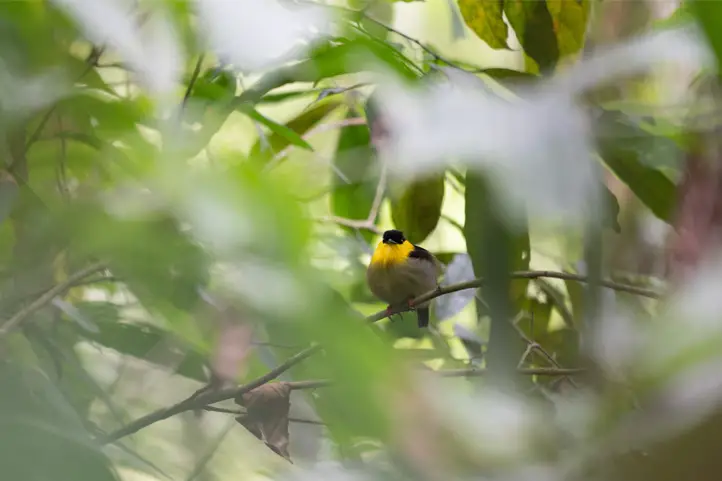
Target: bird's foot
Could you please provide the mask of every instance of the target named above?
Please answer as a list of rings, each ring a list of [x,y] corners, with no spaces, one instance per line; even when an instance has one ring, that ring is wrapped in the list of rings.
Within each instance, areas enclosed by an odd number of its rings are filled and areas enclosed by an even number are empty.
[[[409,309],[412,310],[415,308],[414,300],[413,298],[409,298],[407,302],[408,306]]]
[[[388,317],[389,317],[394,314],[394,311],[391,305],[388,305],[385,311],[385,316]]]

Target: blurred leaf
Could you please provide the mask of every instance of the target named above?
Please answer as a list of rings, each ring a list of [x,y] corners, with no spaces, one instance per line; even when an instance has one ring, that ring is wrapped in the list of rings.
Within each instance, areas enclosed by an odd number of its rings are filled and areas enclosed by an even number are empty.
[[[409,242],[420,245],[437,226],[441,213],[441,209],[444,197],[445,177],[443,171],[441,173],[412,181],[410,184],[403,186],[400,194],[393,197],[391,203],[391,213],[395,226],[404,233]]]
[[[469,170],[466,175],[465,206],[465,223],[464,227],[467,249],[473,264],[475,276],[485,278],[485,284],[481,291],[484,301],[488,304],[491,321],[488,355],[488,363],[493,379],[497,382],[507,382],[515,373],[515,367],[524,349],[518,335],[508,321],[514,317],[526,295],[528,281],[511,282],[508,276],[510,272],[518,270],[528,270],[530,255],[530,244],[528,231],[514,231],[500,214],[503,210],[493,204],[499,200],[492,196],[485,177],[480,173]]]
[[[418,339],[422,338],[427,334],[418,328],[418,324],[416,316],[414,312],[409,312],[396,315],[381,325],[389,336],[395,339],[407,338]]]
[[[370,215],[380,179],[378,171],[379,167],[377,158],[370,144],[370,137],[368,128],[364,125],[346,127],[341,131],[334,158],[332,180],[333,190],[331,196],[331,210],[333,215],[344,218],[366,220]],[[362,234],[369,243],[375,234],[365,230]],[[345,118],[355,117],[354,113],[349,111]],[[343,228],[351,233],[355,231],[350,228]]]
[[[520,42],[524,49],[525,53],[535,61],[542,73],[554,70],[560,55],[560,49],[555,32],[555,24],[545,1],[510,0],[504,0],[504,11]]]
[[[98,333],[83,331],[78,332],[82,337],[123,354],[135,357],[153,363],[158,362],[157,349],[162,342],[174,338],[172,333],[147,323],[133,323],[119,322],[113,319],[110,311],[115,307],[117,316],[117,307],[109,303],[93,302],[95,303],[84,303],[79,306],[80,312],[104,312],[103,317],[95,317],[87,316],[96,322],[99,328]],[[207,356],[184,344],[182,359],[175,368],[175,372],[190,379],[206,383],[205,364]]]
[[[685,3],[699,23],[717,59],[718,63],[722,62],[722,38],[719,34],[722,23],[722,4],[716,1],[698,0],[690,0]]]
[[[19,189],[17,183],[14,178],[4,173],[0,174],[0,224],[3,223],[10,214],[14,206],[19,193]]]
[[[531,80],[536,79],[539,77],[533,73],[504,68],[488,68],[480,71],[479,73],[484,74],[496,79],[501,80]]]
[[[208,101],[217,101],[229,98],[235,94],[236,88],[236,80],[232,73],[224,70],[220,70],[212,68],[205,71],[204,74],[197,78],[192,90],[191,97]]]
[[[557,41],[559,53],[561,57],[568,55],[575,54],[583,49],[587,28],[587,24],[590,8],[590,0],[576,0],[572,1],[564,0],[546,0],[547,7],[552,19]]]
[[[307,132],[321,120],[341,105],[339,100],[327,100],[319,103],[312,108],[305,110],[285,125],[299,136]],[[292,142],[284,136],[275,132],[267,138],[268,144],[268,148],[264,150],[264,146],[260,139],[252,146],[249,156],[263,163],[267,162],[276,154],[288,146]]]
[[[208,274],[206,268],[206,255],[198,246],[190,241],[182,234],[176,221],[170,217],[155,215],[147,219],[127,220],[114,219],[92,206],[87,205],[68,212],[68,224],[72,229],[76,244],[86,252],[106,258],[112,271],[123,279],[141,301],[149,305],[159,305],[170,303],[180,309],[191,309],[198,299],[198,287],[205,284]]]
[[[534,298],[527,298],[524,309],[531,319],[520,319],[518,325],[522,330],[531,340],[535,341],[540,337],[546,334],[551,317],[552,309],[552,303],[546,302],[541,302]]]
[[[313,151],[313,147],[291,128],[276,122],[269,118],[264,116],[254,109],[244,109],[244,112],[252,119],[268,127],[274,134],[279,136],[286,140],[289,143],[310,151]]]
[[[0,366],[0,382],[4,387],[0,393],[0,422],[4,428],[0,431],[0,462],[4,476],[14,479],[56,480],[61,479],[84,481],[114,481],[118,479],[106,458],[93,441],[75,412],[56,388],[37,370],[23,368],[13,363],[5,361]]]
[[[340,38],[332,42],[324,42],[309,51],[309,58],[295,64],[277,69],[266,74],[241,94],[224,105],[217,108],[215,117],[208,119],[196,135],[192,147],[188,148],[187,156],[193,156],[202,150],[223,124],[230,113],[237,109],[242,111],[261,101],[264,96],[272,90],[291,83],[300,82],[316,83],[321,80],[327,78],[368,69],[369,63],[376,61],[383,67],[397,73],[402,79],[411,80],[418,79],[420,75],[413,63],[397,50],[383,42],[359,32],[358,36],[351,38]]]
[[[649,146],[660,140],[631,123],[621,114],[605,111],[599,121],[610,128],[610,135],[606,136],[600,140],[600,153],[605,163],[620,180],[625,183],[640,200],[659,218],[670,223],[673,208],[676,197],[676,189],[673,182],[660,171],[646,164],[643,159],[649,154]]]
[[[653,21],[653,29],[666,29],[680,27],[688,24],[694,21],[694,17],[690,3],[693,2],[686,1],[681,4],[671,15],[665,18]]]
[[[467,25],[485,42],[491,47],[495,49],[509,48],[507,43],[508,33],[508,29],[503,17],[503,6],[504,0],[459,0],[459,9]]]
[[[467,289],[438,297],[434,302],[434,311],[436,318],[440,321],[451,318],[460,312],[474,299],[477,289]],[[445,270],[441,285],[446,286],[475,279],[471,258],[468,254],[462,253],[455,255],[453,259],[448,265]]]

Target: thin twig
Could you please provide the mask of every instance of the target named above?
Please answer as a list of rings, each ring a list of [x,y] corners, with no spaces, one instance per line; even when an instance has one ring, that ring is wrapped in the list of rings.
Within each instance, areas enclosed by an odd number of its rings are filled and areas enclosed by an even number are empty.
[[[295,365],[306,359],[320,349],[320,345],[313,345],[300,352],[263,376],[242,386],[238,387],[205,392],[199,395],[193,395],[169,407],[152,412],[111,433],[101,440],[101,444],[107,444],[134,433],[150,425],[183,412],[203,408],[208,405],[235,398],[271,381]]]
[[[322,217],[316,218],[317,221],[327,223],[331,223],[354,229],[363,230],[367,230],[379,235],[380,229],[367,219],[362,220],[358,219],[352,219],[335,216],[324,216]]]
[[[473,280],[438,288],[420,296],[411,301],[415,306],[443,295],[463,290],[481,287],[484,283],[484,278],[478,278]],[[566,272],[546,271],[517,271],[509,274],[512,279],[522,279],[553,278],[588,283],[589,279],[585,276]],[[655,290],[629,285],[619,283],[607,280],[600,280],[599,285],[613,290],[625,292],[654,299],[658,299],[662,297],[662,293]],[[381,311],[366,318],[367,322],[376,322],[395,314],[406,312],[410,310],[409,308],[404,306]]]
[[[184,109],[189,99],[196,81],[197,81],[200,71],[205,56],[202,52],[198,58],[193,72],[183,98],[181,106],[181,109]]]
[[[16,328],[38,310],[44,307],[56,297],[63,294],[72,287],[80,280],[106,268],[105,264],[100,262],[91,265],[71,275],[63,282],[53,287],[41,295],[34,301],[18,312],[0,326],[0,338],[4,337]]]

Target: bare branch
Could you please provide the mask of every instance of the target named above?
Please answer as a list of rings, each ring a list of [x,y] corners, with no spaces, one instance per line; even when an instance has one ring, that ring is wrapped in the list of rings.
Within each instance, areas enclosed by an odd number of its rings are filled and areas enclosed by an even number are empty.
[[[478,278],[473,280],[438,288],[412,300],[413,304],[417,305],[443,295],[467,289],[478,288],[484,284],[484,278]],[[575,281],[585,283],[589,282],[588,277],[582,275],[564,272],[548,271],[518,271],[510,274],[511,279],[523,279],[552,278]],[[598,285],[614,290],[633,294],[654,299],[660,299],[663,294],[655,290],[630,285],[622,284],[607,280],[601,280]],[[365,319],[369,322],[376,322],[392,315],[409,311],[408,307],[392,307],[390,311],[384,310],[369,316]]]
[[[249,383],[242,386],[214,391],[207,391],[198,395],[194,394],[176,404],[169,407],[160,409],[138,419],[110,434],[101,440],[102,444],[110,443],[136,432],[150,425],[186,411],[201,409],[208,405],[235,398],[271,381],[295,365],[301,362],[319,350],[320,346],[315,344],[300,352],[266,374]]]

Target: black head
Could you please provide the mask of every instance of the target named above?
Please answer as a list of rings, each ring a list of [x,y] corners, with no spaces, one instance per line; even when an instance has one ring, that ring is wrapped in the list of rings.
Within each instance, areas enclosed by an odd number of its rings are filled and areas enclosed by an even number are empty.
[[[401,231],[397,230],[388,230],[383,233],[383,243],[388,244],[395,244],[399,245],[405,243],[406,239]]]

